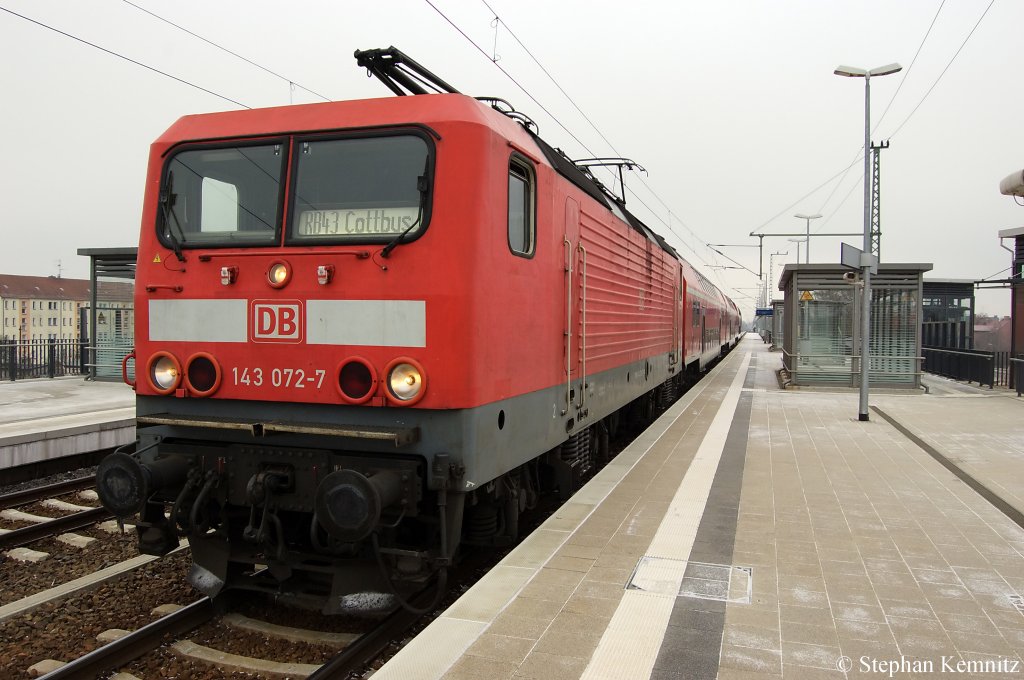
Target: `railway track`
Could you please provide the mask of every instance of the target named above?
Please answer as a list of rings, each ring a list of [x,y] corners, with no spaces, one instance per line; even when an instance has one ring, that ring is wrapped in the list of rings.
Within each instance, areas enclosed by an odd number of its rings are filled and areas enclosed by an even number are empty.
[[[221,596],[214,600],[205,597],[157,619],[43,675],[44,680],[64,680],[98,676],[118,670],[134,670],[144,656],[160,648],[166,653],[203,663],[216,664],[223,671],[232,670],[264,677],[306,677],[316,680],[347,677],[365,666],[401,639],[408,637],[409,632],[425,615],[398,608],[360,634],[336,634],[264,623],[244,616],[223,612],[230,606],[231,596]],[[255,630],[269,637],[314,645],[331,644],[342,648],[325,662],[308,663],[293,657],[286,660],[245,657],[207,648],[186,638],[208,624],[219,621],[230,621],[240,631]],[[410,604],[417,608],[428,607],[435,598],[434,588],[428,587],[411,598]]]
[[[165,637],[181,635],[205,623],[214,617],[217,611],[214,601],[205,597],[200,600],[177,611],[166,615],[128,635],[108,643],[87,654],[52,671],[43,676],[47,680],[73,680],[89,677],[96,677],[105,672],[127,664],[161,645]]]
[[[369,668],[375,659],[389,657],[414,635],[413,631],[426,625],[431,617],[414,614],[399,607],[374,625],[370,625],[335,654],[324,659],[322,649],[316,657],[296,658],[298,651],[282,651],[282,644],[251,645],[254,633],[239,632],[237,641],[225,642],[224,649],[255,647],[259,650],[254,656],[274,656],[273,648],[279,655],[278,659],[259,659],[227,651],[219,651],[220,645],[208,639],[227,641],[230,634],[211,635],[209,631],[217,627],[228,628],[217,615],[228,605],[225,598],[215,601],[205,598],[153,621],[150,608],[143,611],[140,603],[125,604],[139,609],[134,618],[136,630],[129,632],[105,629],[76,632],[65,617],[54,634],[72,633],[71,640],[50,646],[58,658],[67,658],[66,649],[93,650],[44,675],[48,678],[96,677],[110,669],[136,673],[140,677],[159,677],[165,667],[180,677],[218,678],[228,676],[200,658],[204,653],[220,660],[219,665],[230,663],[233,669],[260,677],[284,677],[278,673],[264,671],[275,663],[288,665],[287,677],[309,677],[315,680],[350,677]],[[0,497],[0,507],[10,507],[80,490],[91,483],[91,478],[83,478],[25,492]],[[440,612],[464,591],[501,556],[491,552],[479,561],[468,555],[463,563],[471,571],[477,571],[475,578],[453,575],[449,596],[433,611]],[[128,601],[133,600],[141,588],[155,591],[160,578],[140,581],[134,586],[126,589]],[[412,598],[412,607],[420,609],[430,604],[436,594],[432,587]],[[621,432],[619,442],[613,442],[613,452],[633,437]],[[127,620],[114,613],[106,613],[102,617],[110,621]],[[301,640],[315,624],[287,639]],[[274,605],[267,604],[268,618],[275,619]],[[27,527],[32,530],[45,532],[45,527]],[[33,653],[32,660],[46,658]],[[304,645],[291,644],[296,650]],[[185,583],[182,572],[179,585]],[[24,673],[27,663],[18,670]],[[96,647],[98,637],[104,641]],[[6,652],[0,647],[0,657]],[[165,602],[175,601],[171,596]]]
[[[0,533],[0,551],[26,545],[50,537],[82,529],[111,518],[111,514],[102,507],[96,507],[41,521],[23,527]],[[95,486],[93,477],[89,475],[14,492],[0,496],[0,510],[8,510],[21,506],[25,506],[72,493],[89,489]]]
[[[49,484],[37,486],[31,488],[0,495],[0,510],[29,504],[50,498],[94,487],[96,482],[92,474]]]

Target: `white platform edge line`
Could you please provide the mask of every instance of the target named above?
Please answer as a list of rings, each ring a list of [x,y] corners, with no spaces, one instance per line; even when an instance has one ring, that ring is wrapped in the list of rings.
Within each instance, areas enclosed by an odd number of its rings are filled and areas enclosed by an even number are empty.
[[[739,359],[734,350],[700,382],[692,388],[650,426],[645,432],[657,431],[651,439],[641,436],[648,444],[632,464],[621,469],[620,480],[630,473],[660,441],[676,422],[710,386],[715,373],[723,370],[735,360],[742,361],[740,372],[745,376],[750,353],[744,355],[745,359]],[[417,647],[415,639],[378,670],[376,675],[383,679],[394,678],[420,677],[426,680],[430,678],[439,678],[449,671],[476,638],[461,645],[450,639],[446,642],[459,653],[452,654],[450,662],[436,675],[423,675],[424,670],[417,662],[416,653]],[[611,486],[593,502],[591,510],[578,521],[577,529],[597,510],[615,487]],[[542,564],[534,570],[534,575],[546,566],[569,538],[575,533],[575,529],[571,532],[567,532],[563,541],[552,548],[552,552]],[[433,626],[442,626],[444,621],[460,621],[468,624],[472,622],[463,618],[448,617],[443,613],[423,631],[427,633]],[[522,587],[514,592],[500,609],[497,616],[514,601],[522,590],[532,582],[532,578],[525,581]],[[485,633],[487,628],[493,623],[493,619],[486,622],[476,636]],[[628,454],[632,444],[617,455],[616,460]],[[576,494],[579,494],[599,478],[595,477]],[[546,522],[537,529],[545,529]]]
[[[735,414],[749,366],[750,353],[747,353],[689,467],[648,549],[648,554],[678,560],[688,560]],[[675,595],[654,595],[642,591],[626,590],[580,680],[617,680],[624,677],[649,677],[654,668],[676,599]],[[681,569],[674,577],[677,581],[674,592],[681,586],[683,573]],[[694,500],[699,500],[699,515],[693,517]],[[652,606],[652,597],[662,598],[666,603]]]

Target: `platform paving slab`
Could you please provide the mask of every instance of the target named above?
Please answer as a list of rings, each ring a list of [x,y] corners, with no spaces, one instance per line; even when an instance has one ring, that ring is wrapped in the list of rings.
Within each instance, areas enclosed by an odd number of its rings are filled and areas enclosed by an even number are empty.
[[[1024,652],[1024,530],[881,416],[860,423],[856,391],[780,390],[775,374],[780,355],[748,340],[575,498],[536,541],[487,586],[468,594],[377,674],[395,678],[411,668],[421,669],[418,677],[475,678],[871,678],[901,660],[918,665],[897,677],[948,677],[942,664],[1003,663],[1003,678]],[[956,455],[978,475],[1024,474],[1024,462],[1014,449],[1024,433],[1018,400],[949,387],[931,394],[874,394],[871,402],[939,446],[944,433],[958,442]],[[751,574],[749,596],[733,599],[735,585],[716,586],[715,565]],[[656,589],[691,577],[705,582],[700,596],[660,594]],[[985,421],[986,435],[973,442],[974,420],[985,402],[1009,417]],[[678,561],[658,565],[660,576],[637,568],[645,556]],[[652,592],[628,587],[639,572]],[[998,456],[986,449],[996,441],[1002,448]]]
[[[12,467],[126,444],[135,440],[135,393],[129,386],[119,382],[87,381],[80,377],[24,380],[0,383],[0,467]]]

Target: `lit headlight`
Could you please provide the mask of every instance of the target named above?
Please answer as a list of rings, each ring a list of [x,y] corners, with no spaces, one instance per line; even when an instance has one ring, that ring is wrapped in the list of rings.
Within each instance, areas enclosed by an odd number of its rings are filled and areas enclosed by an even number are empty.
[[[288,283],[291,273],[290,267],[287,262],[279,261],[272,264],[267,273],[270,285],[275,288],[282,288]]]
[[[423,370],[417,363],[407,359],[395,359],[386,370],[388,390],[388,395],[393,402],[405,405],[413,403],[421,398],[425,389],[425,378]]]
[[[181,379],[181,369],[180,364],[174,356],[166,352],[158,352],[150,358],[148,374],[150,381],[155,390],[162,394],[168,394],[177,388]]]

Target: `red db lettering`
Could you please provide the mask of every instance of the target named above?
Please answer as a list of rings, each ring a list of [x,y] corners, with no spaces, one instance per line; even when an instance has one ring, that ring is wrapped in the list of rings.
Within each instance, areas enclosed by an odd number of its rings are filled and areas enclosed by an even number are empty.
[[[279,310],[279,334],[282,336],[292,336],[296,334],[297,329],[296,318],[296,309],[285,307]]]
[[[257,317],[258,321],[257,326],[257,335],[262,336],[274,335],[276,324],[275,309],[266,306],[257,308]]]
[[[252,301],[251,307],[249,339],[254,342],[270,342],[301,343],[303,338],[302,305],[301,301]]]

